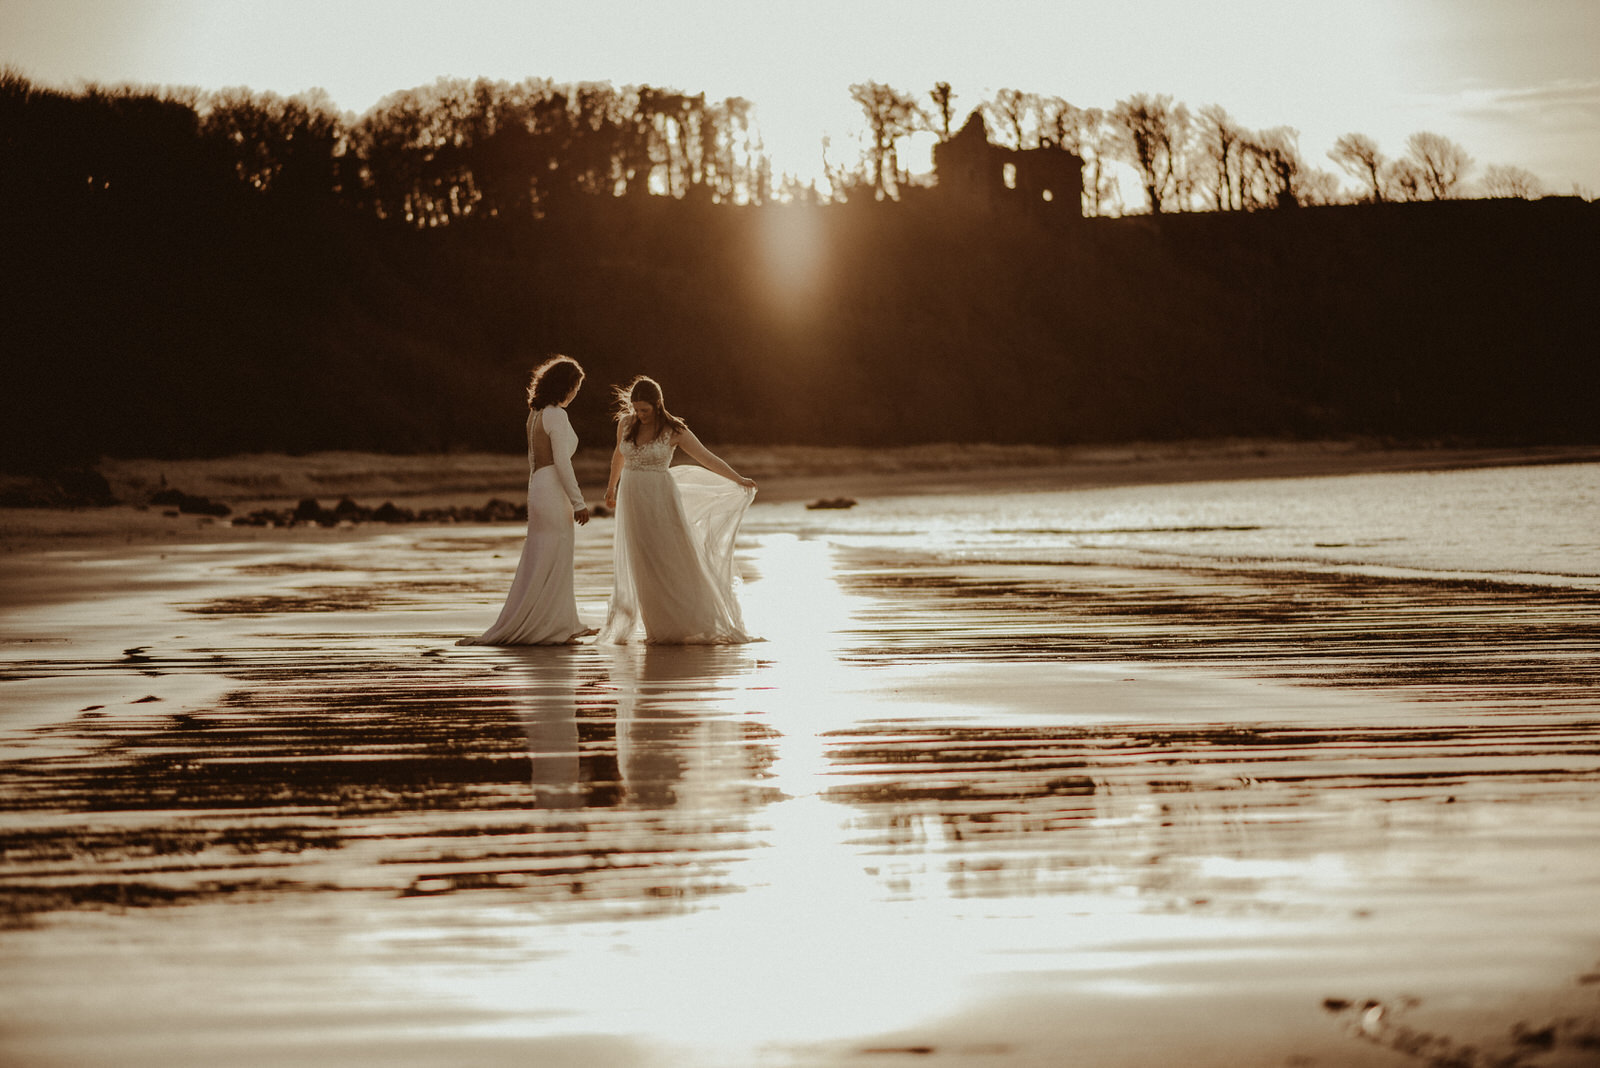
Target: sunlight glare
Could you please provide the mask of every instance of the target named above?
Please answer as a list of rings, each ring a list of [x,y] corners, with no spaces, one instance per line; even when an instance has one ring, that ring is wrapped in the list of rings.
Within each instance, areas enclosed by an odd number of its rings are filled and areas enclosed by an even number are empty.
[[[762,268],[759,283],[770,306],[788,319],[802,318],[814,308],[819,292],[827,250],[823,231],[824,215],[822,209],[812,206],[791,203],[766,206],[760,210],[758,262]]]

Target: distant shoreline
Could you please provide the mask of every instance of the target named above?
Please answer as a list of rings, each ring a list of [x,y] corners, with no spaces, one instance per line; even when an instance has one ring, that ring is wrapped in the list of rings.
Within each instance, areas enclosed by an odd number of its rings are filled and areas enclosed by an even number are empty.
[[[943,444],[886,448],[799,446],[718,446],[718,452],[735,467],[761,484],[756,504],[838,497],[868,498],[930,493],[1052,490],[1269,478],[1293,478],[1600,461],[1598,446],[1394,446],[1355,440],[1305,442],[1231,439],[1223,440],[1048,447],[1044,446]],[[172,510],[143,502],[163,487],[226,503],[236,516],[256,508],[291,506],[309,496],[330,507],[343,497],[373,507],[388,501],[414,508],[484,503],[489,497],[520,503],[525,491],[525,458],[515,455],[480,453],[404,455],[326,451],[307,455],[251,454],[203,460],[106,459],[97,466],[119,503],[108,507],[50,508],[0,508],[0,551],[57,548],[97,541],[201,541],[270,536],[266,529],[233,527],[230,519],[168,514]],[[582,449],[574,464],[585,494],[594,502],[603,495],[610,451]]]
[[[1292,477],[1369,472],[1600,461],[1600,445],[1532,446],[1391,445],[1363,440],[1283,441],[1262,438],[1060,446],[946,443],[892,447],[712,445],[742,473],[763,482],[762,500],[803,496],[790,491],[803,484],[848,490],[869,483],[876,493],[894,492],[893,486],[988,485],[994,477],[1049,486],[1136,484],[1237,478]],[[524,495],[527,463],[521,454],[479,453],[398,454],[328,451],[298,455],[255,453],[200,460],[105,459],[98,466],[119,502],[135,503],[160,487],[171,487],[234,504],[294,502],[304,497],[383,497],[471,499],[482,493]],[[610,449],[585,448],[575,458],[575,470],[585,491],[599,498],[608,474]]]

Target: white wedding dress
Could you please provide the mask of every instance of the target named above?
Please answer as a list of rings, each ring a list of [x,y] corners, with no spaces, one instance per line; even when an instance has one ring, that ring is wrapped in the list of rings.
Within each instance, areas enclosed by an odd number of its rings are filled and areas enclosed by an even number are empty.
[[[578,442],[565,409],[553,404],[530,414],[526,425],[529,449],[528,516],[527,536],[506,603],[494,625],[479,638],[458,640],[457,645],[537,645],[566,643],[586,632],[576,608],[573,568],[575,536],[574,512],[586,507],[570,461]]]
[[[749,642],[735,590],[738,583],[733,560],[734,539],[756,492],[697,466],[670,467],[674,447],[668,435],[643,444],[621,442],[624,466],[617,494],[615,522],[615,585],[607,619],[597,640],[604,643],[719,644]]]

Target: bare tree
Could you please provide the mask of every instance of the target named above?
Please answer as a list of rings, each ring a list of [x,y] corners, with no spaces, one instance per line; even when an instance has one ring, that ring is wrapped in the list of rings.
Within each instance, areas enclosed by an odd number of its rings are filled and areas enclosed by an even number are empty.
[[[915,132],[923,115],[912,97],[885,84],[869,81],[850,86],[851,98],[861,106],[866,117],[872,141],[869,153],[875,196],[879,199],[891,196],[898,197],[901,182],[897,146],[899,140]]]
[[[766,204],[772,200],[776,190],[776,186],[771,156],[763,150],[764,146],[758,143],[753,150],[755,154],[750,169],[750,177],[749,202],[758,205]]]
[[[1420,168],[1408,159],[1397,159],[1384,166],[1383,183],[1390,199],[1401,201],[1418,201],[1424,199],[1427,188],[1424,176]]]
[[[1539,178],[1530,171],[1520,167],[1508,165],[1491,165],[1486,169],[1483,183],[1486,195],[1493,198],[1536,199],[1544,195],[1544,187]]]
[[[1238,210],[1242,208],[1242,171],[1241,154],[1247,134],[1220,105],[1211,105],[1201,110],[1197,126],[1198,150],[1205,152],[1209,173],[1209,182],[1213,202],[1217,210]]]
[[[1277,127],[1245,135],[1241,141],[1241,202],[1246,211],[1298,204],[1297,188],[1299,177],[1304,167],[1297,148],[1298,131],[1288,127]]]
[[[574,84],[569,95],[573,129],[579,134],[567,148],[569,178],[573,188],[586,194],[611,196],[619,194],[626,187],[623,144],[627,139],[637,105],[608,82]],[[704,100],[702,93],[698,99],[702,109]]]
[[[936,82],[929,94],[934,106],[939,125],[935,131],[941,143],[950,140],[952,135],[953,105],[955,97],[949,82]]]
[[[1084,160],[1083,206],[1086,215],[1099,216],[1106,213],[1108,207],[1114,207],[1117,214],[1121,212],[1119,187],[1112,176],[1106,172],[1106,163],[1115,157],[1114,139],[1104,111],[1098,108],[1074,109],[1074,121],[1069,127],[1069,134],[1063,141],[1063,146]]]
[[[1033,107],[1033,96],[1014,89],[1002,89],[997,92],[995,99],[989,103],[988,109],[998,123],[1011,133],[1012,147],[1020,150],[1025,147],[1023,130],[1025,121]]]
[[[682,94],[670,89],[661,89],[642,85],[637,92],[637,111],[640,119],[649,129],[648,143],[651,147],[652,162],[651,167],[652,174],[657,166],[663,169],[663,191],[670,196],[677,196],[679,168],[673,134],[673,124],[679,112],[678,102]]]
[[[615,116],[614,169],[618,177],[617,193],[625,195],[649,192],[651,179],[658,164],[654,149],[655,133],[651,118],[644,104],[650,87],[629,87],[619,93]]]
[[[644,86],[638,90],[637,110],[653,130],[651,154],[665,168],[664,189],[668,196],[689,196],[706,182],[708,164],[714,163],[707,151],[714,153],[715,119],[703,93],[690,95],[675,89]]]
[[[1368,191],[1368,198],[1374,202],[1381,202],[1385,199],[1383,175],[1388,160],[1379,150],[1376,142],[1365,134],[1351,133],[1340,137],[1327,155],[1347,173],[1364,183]]]
[[[1060,97],[1033,95],[1030,102],[1032,112],[1035,147],[1041,148],[1062,147],[1072,106]]]
[[[1408,137],[1406,159],[1416,167],[1424,187],[1433,200],[1445,199],[1457,196],[1461,182],[1473,164],[1473,160],[1461,146],[1441,135],[1429,132],[1420,132]]]
[[[703,183],[705,166],[703,130],[705,125],[706,102],[704,92],[697,94],[681,94],[673,98],[678,108],[674,117],[678,135],[679,148],[685,167],[688,187],[685,191],[686,196]]]
[[[705,183],[710,189],[715,200],[726,203],[737,202],[741,189],[749,199],[753,166],[750,122],[753,105],[743,97],[728,97],[719,104],[708,104],[699,133],[701,145],[700,152],[705,168]]]
[[[828,202],[845,203],[858,196],[876,195],[878,191],[873,179],[870,160],[858,156],[853,164],[833,163],[829,155],[832,144],[831,138],[824,135],[821,142],[823,175],[828,183],[829,191],[827,198]]]
[[[1318,168],[1303,167],[1295,174],[1294,193],[1296,201],[1303,205],[1322,205],[1340,203],[1345,198],[1341,191],[1338,177],[1331,172]]]
[[[1119,154],[1138,171],[1152,213],[1159,214],[1178,203],[1178,197],[1187,185],[1183,172],[1183,159],[1190,126],[1190,116],[1186,106],[1174,103],[1169,95],[1137,94],[1117,103],[1110,116],[1116,134]]]

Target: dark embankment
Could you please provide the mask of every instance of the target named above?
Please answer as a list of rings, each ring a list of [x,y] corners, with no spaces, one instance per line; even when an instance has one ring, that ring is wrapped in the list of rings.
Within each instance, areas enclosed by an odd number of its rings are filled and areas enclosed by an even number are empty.
[[[571,195],[540,218],[500,216],[417,230],[325,195],[258,194],[174,138],[170,152],[143,150],[112,186],[83,188],[71,159],[8,164],[0,207],[5,387],[0,390],[0,464],[19,470],[85,462],[102,455],[205,456],[239,451],[520,449],[520,389],[530,365],[552,350],[576,355],[591,373],[573,416],[586,441],[607,436],[604,387],[642,371],[663,380],[670,402],[712,441],[752,443],[1072,442],[1238,435],[1361,435],[1506,443],[1600,441],[1600,332],[1593,309],[1600,207],[1577,200],[1441,202],[1101,220],[977,208],[930,190],[887,204],[731,206],[656,197]]]

